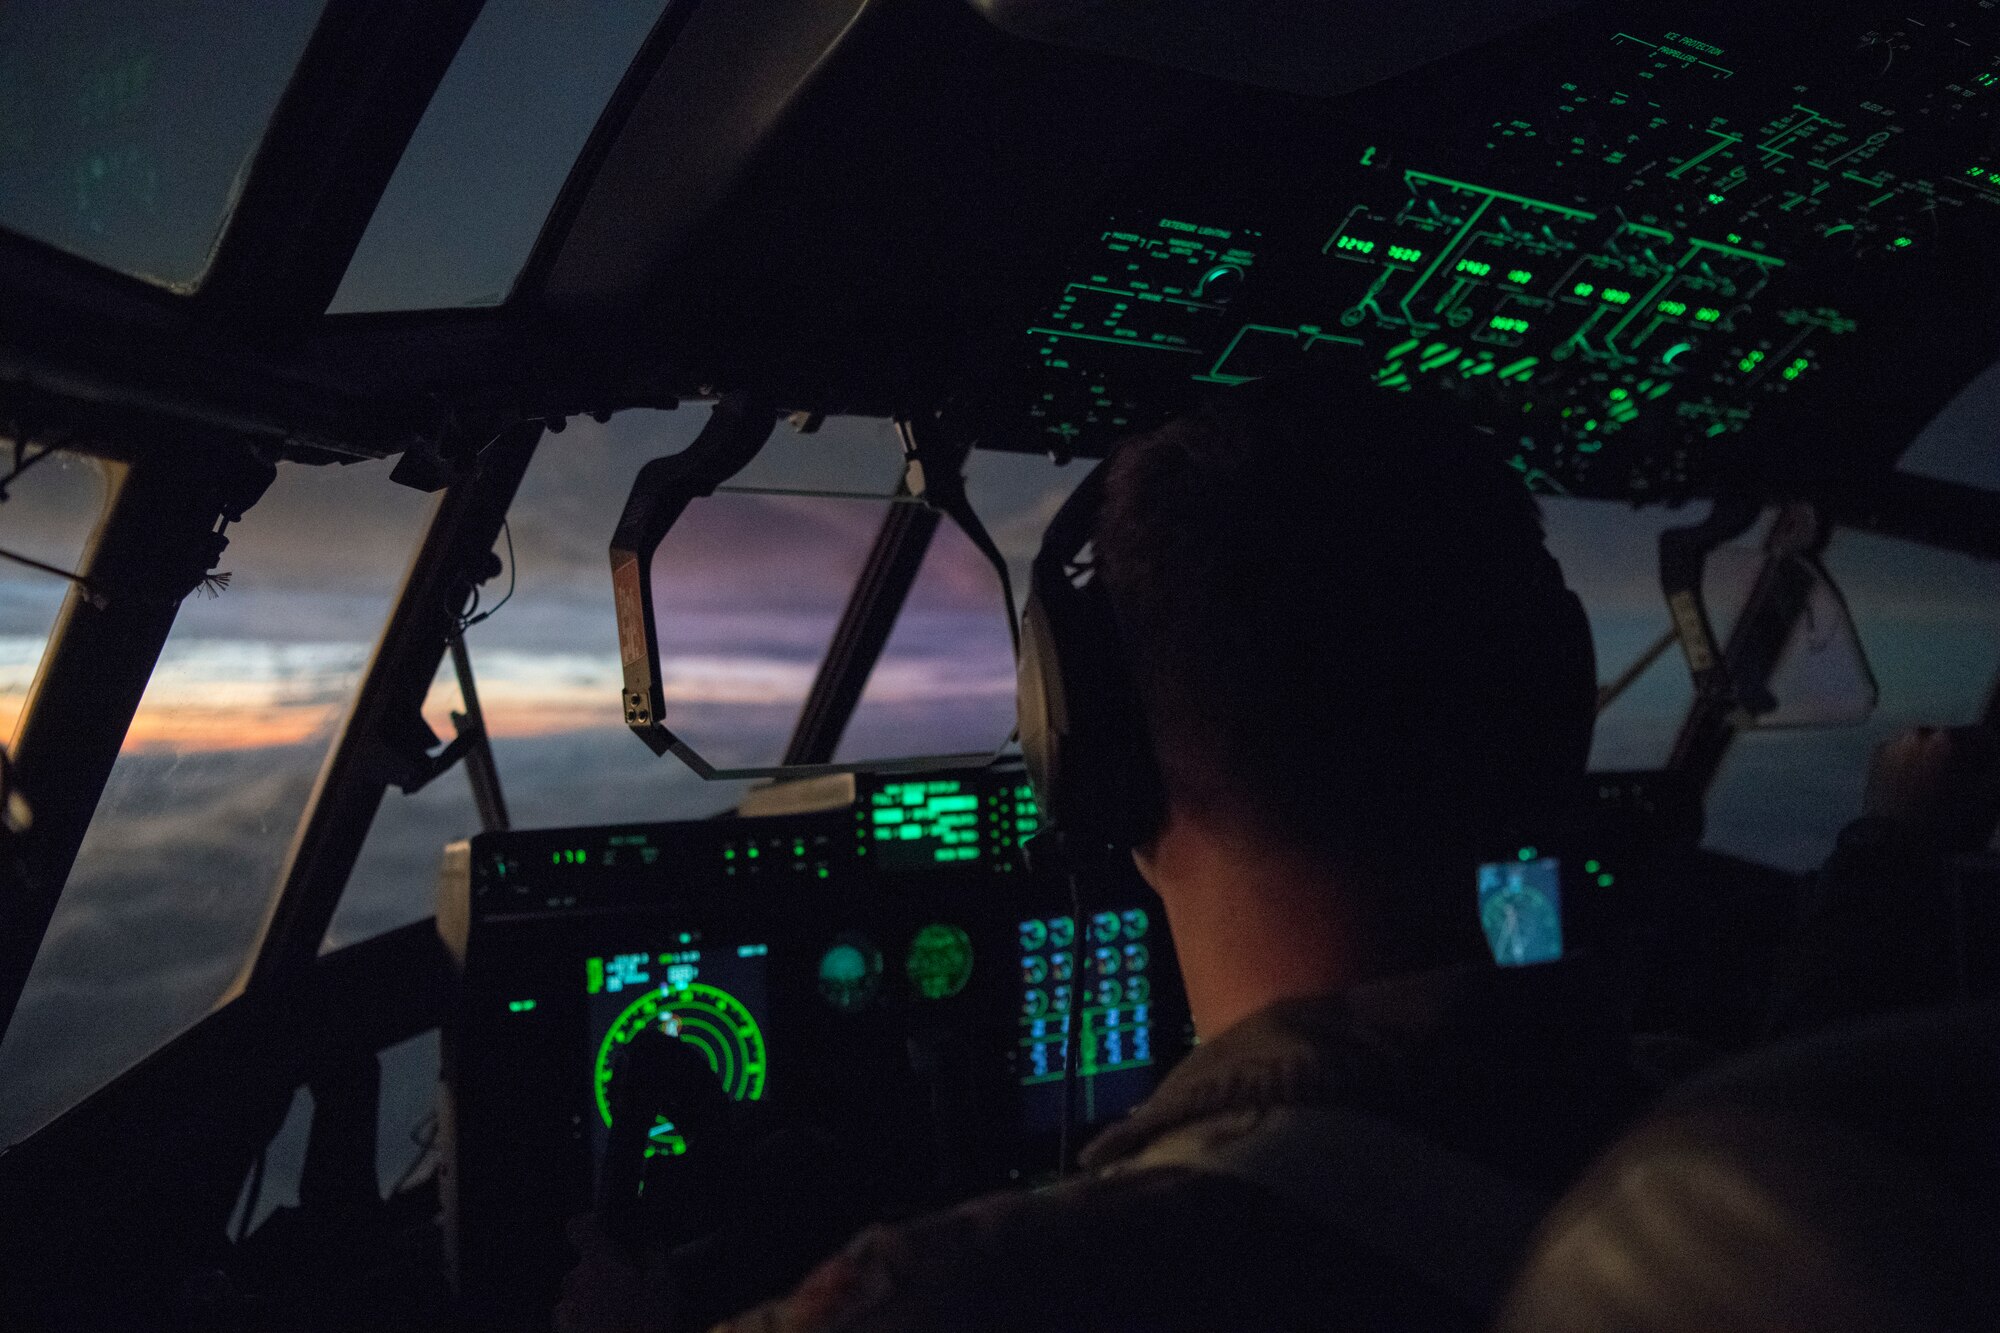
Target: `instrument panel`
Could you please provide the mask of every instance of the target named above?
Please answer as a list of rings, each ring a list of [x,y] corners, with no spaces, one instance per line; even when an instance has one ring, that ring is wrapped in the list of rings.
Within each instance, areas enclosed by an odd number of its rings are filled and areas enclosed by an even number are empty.
[[[445,1038],[444,1175],[455,1271],[467,1301],[490,1312],[546,1308],[567,1257],[559,1223],[589,1205],[592,1178],[609,1139],[621,1049],[647,1031],[692,1043],[732,1102],[743,1143],[802,1133],[828,1145],[848,1191],[880,1217],[1054,1174],[1065,1120],[1080,1130],[1136,1107],[1192,1039],[1169,940],[1150,892],[1129,870],[1075,898],[1068,882],[1029,867],[1020,845],[1039,825],[1032,793],[1019,771],[992,769],[912,778],[856,778],[837,808],[655,825],[485,834],[449,849],[439,894],[439,926],[462,971],[460,1004]],[[664,1114],[648,1127],[645,1157],[694,1160],[706,1150]],[[1065,1078],[1072,1049],[1082,1077]]]
[[[1328,105],[1234,125],[1177,147],[1186,168],[1150,172],[1151,200],[1106,214],[1031,315],[1024,334],[1028,424],[1016,443],[1087,456],[1208,396],[1268,375],[1308,369],[1386,393],[1427,397],[1477,425],[1536,490],[1585,495],[1675,499],[1776,460],[1820,470],[1842,431],[1866,432],[1863,449],[1892,456],[1997,350],[1991,238],[2000,232],[2000,11],[1991,0],[1941,0],[1878,14],[1852,5],[1745,12],[1742,6],[1611,6],[1569,17]]]

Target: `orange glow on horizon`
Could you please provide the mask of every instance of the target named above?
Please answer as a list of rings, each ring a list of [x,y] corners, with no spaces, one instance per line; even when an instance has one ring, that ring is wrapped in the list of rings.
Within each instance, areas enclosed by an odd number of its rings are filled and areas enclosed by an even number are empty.
[[[247,671],[237,657],[217,651],[215,660],[178,663],[157,672],[125,738],[124,749],[132,752],[204,753],[330,744],[348,708],[338,673],[322,667],[295,680],[253,658]],[[624,730],[616,677],[599,661],[500,656],[479,682],[489,735],[499,741]],[[667,696],[676,705],[752,710],[798,706],[811,683],[812,669],[793,663],[744,658],[676,658]],[[1011,672],[959,672],[930,663],[889,663],[872,678],[867,698],[879,702],[1013,695]],[[445,672],[427,698],[423,716],[442,741],[455,735],[450,713],[461,704],[455,684]],[[12,736],[25,702],[26,680],[17,689],[0,689],[0,735]]]
[[[138,752],[223,752],[330,742],[343,708],[332,705],[266,707],[141,709],[127,734],[123,750]],[[585,707],[568,700],[549,701],[509,700],[486,707],[486,719],[490,734],[497,739],[533,739],[623,726],[614,706]],[[0,697],[0,735],[13,736],[24,702],[20,697]],[[452,735],[449,720],[441,714],[428,719],[444,740]]]

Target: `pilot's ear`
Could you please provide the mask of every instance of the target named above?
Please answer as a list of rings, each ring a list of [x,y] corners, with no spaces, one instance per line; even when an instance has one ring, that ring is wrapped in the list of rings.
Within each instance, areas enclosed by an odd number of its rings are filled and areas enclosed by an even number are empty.
[[[1158,884],[1155,877],[1158,839],[1157,835],[1144,844],[1131,849],[1131,856],[1136,869],[1149,886],[1158,892]]]

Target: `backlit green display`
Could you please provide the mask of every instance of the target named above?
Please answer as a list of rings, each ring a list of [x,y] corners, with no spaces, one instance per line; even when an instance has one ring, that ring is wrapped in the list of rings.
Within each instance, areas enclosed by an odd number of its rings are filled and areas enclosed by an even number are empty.
[[[1020,842],[1037,830],[1040,821],[1032,790],[1025,782],[995,786],[990,779],[955,778],[889,782],[868,794],[856,810],[856,848],[859,855],[885,871],[909,871],[975,865],[1004,872],[1016,866]]]
[[[1026,330],[1035,388],[1026,426],[1049,451],[1093,453],[1217,387],[1310,369],[1393,393],[1453,399],[1536,490],[1643,498],[1699,489],[1779,396],[1831,386],[1830,358],[1855,366],[1864,342],[1890,339],[1891,313],[1918,299],[1905,255],[1962,250],[2000,232],[2000,45],[1989,5],[1962,0],[1931,15],[1826,35],[1860,57],[1824,58],[1832,47],[1800,42],[1774,13],[1758,50],[1679,31],[1573,28],[1559,57],[1545,44],[1459,71],[1454,102],[1412,119],[1391,85],[1356,97],[1354,124],[1401,109],[1408,140],[1328,149],[1326,162],[1298,173],[1299,195],[1280,200],[1248,170],[1212,187],[1205,214],[1180,210],[1170,231],[1153,211],[1111,217]],[[1196,280],[1224,264],[1237,279],[1222,289]]]
[[[970,980],[974,959],[970,936],[961,928],[951,924],[935,923],[922,927],[912,939],[906,959],[906,970],[916,994],[927,1000],[942,1000],[958,995]]]
[[[600,1041],[593,1065],[595,1103],[605,1126],[612,1122],[609,1093],[617,1050],[649,1027],[694,1045],[706,1059],[727,1094],[735,1100],[757,1100],[763,1097],[766,1075],[766,1051],[762,1031],[746,1004],[718,987],[694,980],[678,986],[669,983],[646,989],[616,1017]]]

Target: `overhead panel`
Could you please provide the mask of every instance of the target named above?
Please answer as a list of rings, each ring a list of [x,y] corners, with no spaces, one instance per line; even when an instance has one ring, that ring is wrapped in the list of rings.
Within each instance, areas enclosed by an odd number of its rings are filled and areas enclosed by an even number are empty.
[[[1981,0],[1958,0],[1879,22],[1689,6],[1667,19],[1596,10],[1346,99],[1309,142],[1193,144],[1189,157],[1228,145],[1200,179],[1159,174],[1095,229],[1025,324],[1027,435],[1037,447],[1086,455],[1188,403],[1273,374],[1319,370],[1336,380],[1443,403],[1491,433],[1497,447],[1540,490],[1661,497],[1705,489],[1780,430],[1835,429],[1825,405],[1853,401],[1862,375],[1913,416],[1896,446],[1993,356],[1989,247],[2000,219],[2000,13]],[[1777,415],[1788,398],[1821,412]]]

